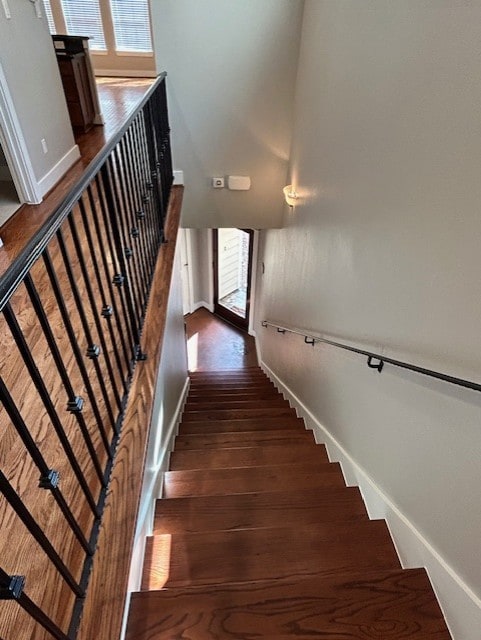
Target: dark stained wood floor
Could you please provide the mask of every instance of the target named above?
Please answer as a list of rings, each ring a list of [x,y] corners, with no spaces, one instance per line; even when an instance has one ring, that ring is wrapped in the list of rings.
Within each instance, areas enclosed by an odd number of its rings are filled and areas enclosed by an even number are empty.
[[[187,331],[189,358],[189,371],[213,371],[227,369],[241,369],[258,365],[257,360],[255,342],[253,337],[229,324],[212,314],[206,308],[201,308],[185,317]]]

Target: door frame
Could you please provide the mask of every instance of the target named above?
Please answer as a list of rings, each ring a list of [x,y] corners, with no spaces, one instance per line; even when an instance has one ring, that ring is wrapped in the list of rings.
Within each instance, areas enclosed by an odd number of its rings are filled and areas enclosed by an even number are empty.
[[[15,187],[21,203],[37,204],[42,201],[42,195],[32,166],[20,123],[17,116],[14,104],[9,91],[7,80],[0,62],[0,140]]]
[[[246,303],[246,315],[244,319],[218,303],[218,229],[212,229],[213,260],[212,262],[213,268],[213,305],[214,313],[235,326],[243,330],[248,331],[250,324],[251,301],[253,260],[255,234],[255,230],[242,228],[241,231],[248,233],[249,237],[249,248],[247,278]]]
[[[192,313],[194,309],[193,296],[192,256],[192,244],[190,228],[179,228],[181,261],[181,277],[183,281],[186,277],[186,287],[188,291],[188,298],[185,302],[183,299],[183,306],[187,307],[188,311],[187,313]],[[183,296],[184,294],[184,285],[183,287]]]

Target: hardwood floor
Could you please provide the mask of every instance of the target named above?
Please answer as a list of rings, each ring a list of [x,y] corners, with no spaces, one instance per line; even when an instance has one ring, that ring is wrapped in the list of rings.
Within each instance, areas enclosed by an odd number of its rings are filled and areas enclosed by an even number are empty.
[[[198,371],[218,371],[224,369],[231,369],[241,370],[247,367],[258,366],[254,339],[243,331],[214,316],[203,307],[185,317],[188,342],[189,360],[189,370],[193,372]]]
[[[154,532],[147,540],[141,592],[132,594],[126,640],[236,640],[261,639],[276,640],[324,638],[344,640],[446,640],[450,637],[425,572],[421,569],[402,570],[384,520],[370,521],[358,488],[346,487],[338,463],[329,463],[324,445],[317,444],[291,409],[271,403],[276,391],[260,369],[249,368],[229,371],[192,372],[190,393],[171,460],[171,470],[165,474],[163,496],[156,504]],[[257,409],[249,406],[257,399]]]

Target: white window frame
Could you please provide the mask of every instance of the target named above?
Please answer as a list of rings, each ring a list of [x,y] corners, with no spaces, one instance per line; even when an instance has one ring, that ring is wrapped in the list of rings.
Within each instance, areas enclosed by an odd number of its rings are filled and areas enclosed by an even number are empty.
[[[89,50],[95,75],[100,76],[157,77],[154,52],[140,52],[116,51],[114,30],[109,0],[99,0],[104,35],[107,51],[101,51]],[[67,29],[60,0],[50,0],[50,4],[57,34],[67,34]],[[151,38],[153,43],[152,33]]]

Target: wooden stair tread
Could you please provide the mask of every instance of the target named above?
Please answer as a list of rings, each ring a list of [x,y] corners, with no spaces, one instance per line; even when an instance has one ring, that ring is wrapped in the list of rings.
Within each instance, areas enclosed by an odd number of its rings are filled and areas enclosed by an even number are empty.
[[[242,389],[246,391],[254,391],[275,390],[275,386],[270,382],[261,380],[257,381],[251,380],[249,381],[226,381],[213,384],[207,381],[197,382],[191,382],[190,387],[190,391],[202,392],[206,390],[216,390],[221,392],[224,390]]]
[[[183,637],[197,640],[262,638],[269,640],[310,640],[317,638],[350,640],[451,640],[427,576],[423,569],[396,569],[338,574],[328,581],[320,577],[183,589],[169,589],[136,593],[132,594],[126,640],[170,640]],[[181,635],[183,629],[189,629],[187,636]]]
[[[206,532],[151,536],[147,540],[142,585],[142,589],[153,589],[157,588],[258,580],[289,576],[318,575],[330,576],[337,571],[357,570],[364,568],[393,569],[400,567],[385,521],[339,521],[302,527],[302,535],[298,527]]]
[[[240,396],[247,398],[254,397],[258,398],[263,397],[282,396],[274,386],[257,389],[243,389],[233,388],[220,390],[215,386],[212,388],[205,388],[201,390],[189,389],[189,400],[198,401],[207,398],[216,397],[223,398],[237,398]]]
[[[299,491],[277,491],[217,496],[208,496],[162,499],[157,501],[155,515],[154,534],[219,530],[247,529],[273,527],[281,522],[285,525],[306,524],[342,520],[367,519],[367,513],[359,491],[356,487],[304,489]]]
[[[208,372],[200,374],[192,373],[189,376],[192,382],[210,382],[212,383],[228,381],[247,380],[262,381],[271,382],[265,374],[261,372],[235,373],[226,372],[216,373],[217,372],[206,373]]]
[[[318,445],[313,442],[307,442],[286,446],[239,447],[226,449],[193,451],[174,451],[170,458],[170,471],[187,470],[261,466],[310,461],[311,462],[329,462],[325,445]]]
[[[272,466],[248,467],[225,469],[169,471],[165,473],[164,479],[163,498],[185,497],[200,495],[225,495],[231,493],[247,493],[273,490],[274,486],[278,491],[303,489],[327,486],[345,487],[345,483],[338,463],[297,463]]]
[[[240,446],[262,446],[265,444],[271,446],[283,446],[300,442],[315,442],[312,431],[289,429],[282,429],[276,430],[272,430],[200,434],[182,435],[177,437],[175,441],[175,451],[207,449],[215,448],[219,449]]]
[[[218,398],[196,402],[187,401],[184,407],[183,416],[191,412],[216,410],[219,409],[253,409],[258,408],[261,402],[263,408],[280,407],[290,407],[288,402],[278,395],[273,395],[272,398],[265,398],[260,401],[257,398],[253,399],[231,400],[233,399],[220,399]]]
[[[284,416],[222,420],[204,420],[185,422],[180,423],[179,432],[180,435],[191,434],[220,433],[240,431],[258,430],[262,431],[272,429],[287,429],[298,428],[303,431],[305,430],[303,421],[293,415],[288,416]]]
[[[294,409],[289,407],[265,407],[262,405],[256,408],[246,409],[214,409],[190,411],[182,415],[182,423],[194,421],[227,420],[243,419],[252,418],[260,420],[264,418],[283,417],[297,417]]]

